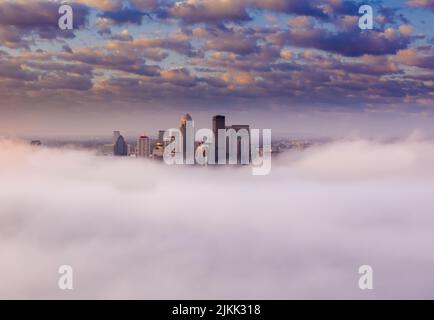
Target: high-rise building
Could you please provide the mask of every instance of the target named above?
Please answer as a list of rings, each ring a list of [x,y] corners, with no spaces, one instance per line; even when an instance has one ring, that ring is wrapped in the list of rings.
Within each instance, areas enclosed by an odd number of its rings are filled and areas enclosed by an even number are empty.
[[[114,131],[113,134],[113,144],[117,144],[116,143],[121,135],[120,131]]]
[[[250,130],[250,126],[248,125],[233,125],[229,127],[226,128],[229,129],[233,129],[237,134],[237,162],[238,164],[242,164],[242,158],[243,146],[245,146],[245,148],[244,152],[247,152],[246,156],[249,162],[251,161],[251,157]],[[243,129],[246,134],[245,136],[241,135]]]
[[[115,144],[114,145],[114,150],[113,154],[116,156],[128,156],[128,146],[124,139],[122,135],[119,135],[119,136]]]
[[[142,136],[138,138],[137,143],[137,147],[136,151],[137,157],[144,158],[149,158],[151,152],[150,151],[150,138],[146,136]]]
[[[192,117],[188,114],[186,114],[181,117],[179,125],[179,129],[182,136],[181,138],[182,140],[182,151],[183,159],[185,162],[187,155],[187,129],[186,131],[187,126],[187,122],[191,122],[193,121]]]
[[[161,143],[157,142],[154,147],[153,150],[152,155],[153,159],[163,159],[164,155],[164,145]]]
[[[127,144],[128,148],[128,155],[132,157],[136,157],[137,156],[136,151],[136,147],[135,145]]]
[[[165,130],[159,130],[158,139],[158,143],[164,144],[164,138]]]
[[[224,148],[219,148],[218,130],[222,129],[224,130],[226,129],[226,125],[225,116],[219,115],[217,115],[213,117],[213,131],[215,139],[215,158],[216,164],[218,163],[219,155],[220,154],[225,153]]]

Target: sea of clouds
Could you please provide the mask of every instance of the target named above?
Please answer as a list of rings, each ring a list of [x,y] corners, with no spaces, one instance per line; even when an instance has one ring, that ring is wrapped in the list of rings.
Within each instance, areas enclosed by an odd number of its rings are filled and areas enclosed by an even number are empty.
[[[45,298],[68,299],[82,298],[199,299],[335,299],[434,298],[434,143],[419,138],[386,143],[354,139],[314,147],[303,152],[288,152],[274,159],[270,176],[252,176],[250,168],[171,167],[147,160],[100,157],[88,151],[67,149],[34,148],[22,141],[0,140],[0,298]],[[361,291],[358,286],[358,267],[368,264],[374,268],[374,291]],[[72,265],[74,272],[74,291],[61,291],[58,287],[58,268],[62,265]]]

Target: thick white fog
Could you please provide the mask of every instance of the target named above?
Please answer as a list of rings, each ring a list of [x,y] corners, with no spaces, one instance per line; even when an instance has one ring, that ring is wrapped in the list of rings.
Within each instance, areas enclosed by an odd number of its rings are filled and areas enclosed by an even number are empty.
[[[338,142],[300,152],[290,152],[273,160],[271,176],[252,176],[250,168],[199,168],[173,167],[146,161],[100,157],[86,151],[34,148],[18,141],[0,141],[0,298],[60,298],[226,299],[413,298],[432,298],[434,294],[434,143],[411,139],[388,144],[357,140]],[[72,265],[74,272],[74,291],[61,291],[58,287],[58,268],[62,265]],[[358,286],[358,267],[370,264],[374,270],[374,291],[361,291]]]

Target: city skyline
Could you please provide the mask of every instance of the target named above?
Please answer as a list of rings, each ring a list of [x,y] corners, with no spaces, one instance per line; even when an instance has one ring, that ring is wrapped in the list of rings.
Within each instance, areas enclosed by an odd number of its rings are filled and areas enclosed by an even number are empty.
[[[263,163],[265,153],[272,154],[272,133],[270,129],[261,130],[252,128],[245,124],[227,125],[225,115],[217,115],[212,118],[212,128],[195,128],[194,119],[187,113],[180,117],[178,128],[170,128],[166,130],[158,130],[158,139],[151,139],[149,135],[143,134],[138,137],[135,144],[128,143],[120,131],[114,130],[112,143],[99,146],[99,152],[107,156],[115,156],[122,157],[133,156],[139,158],[151,158],[171,162],[170,158],[175,160],[176,164],[199,164],[203,165],[214,164],[251,164],[253,158]],[[222,135],[225,142],[220,141]],[[165,148],[169,148],[169,152],[165,152]],[[260,136],[262,130],[262,140]],[[167,158],[167,154],[172,154]]]
[[[434,290],[434,195],[434,0],[0,0],[0,299],[172,299],[222,300],[223,312],[239,308],[223,301],[246,299],[258,301],[264,313],[245,316],[268,318],[269,307],[257,300],[310,299],[432,299]],[[186,303],[170,302],[180,307],[171,313],[174,317]],[[214,305],[211,316],[218,316]]]

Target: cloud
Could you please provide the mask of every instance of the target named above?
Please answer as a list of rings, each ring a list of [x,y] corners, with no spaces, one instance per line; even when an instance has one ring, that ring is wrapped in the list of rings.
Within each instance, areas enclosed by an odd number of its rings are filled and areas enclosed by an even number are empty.
[[[0,298],[65,298],[230,299],[353,298],[357,299],[394,298],[430,298],[434,289],[432,245],[433,240],[434,143],[427,141],[411,139],[388,143],[360,140],[337,142],[310,149],[302,153],[291,152],[274,160],[272,174],[266,177],[252,177],[249,168],[176,168],[145,161],[98,157],[87,151],[60,149],[32,148],[25,143],[2,140],[0,146]],[[64,264],[73,266],[75,274],[75,289],[71,293],[57,290],[58,267]],[[374,291],[363,292],[358,289],[358,266],[369,263],[374,269]]]
[[[62,53],[61,56],[65,59],[99,67],[126,72],[131,74],[135,74],[147,76],[154,76],[159,75],[159,66],[146,65],[145,62],[144,54],[125,50],[112,52],[106,48],[92,47],[83,47],[75,50],[71,53]],[[129,53],[134,53],[134,55],[127,54]]]
[[[34,101],[47,106],[80,104],[90,109],[95,108],[91,101],[105,101],[110,105],[141,101],[145,104],[155,99],[164,99],[157,104],[177,105],[181,99],[187,104],[223,104],[236,107],[249,106],[248,110],[270,108],[278,104],[282,110],[328,104],[330,109],[339,108],[350,110],[369,107],[393,109],[423,103],[423,112],[430,106],[432,86],[426,75],[432,68],[432,50],[428,50],[430,36],[420,25],[399,17],[399,8],[384,7],[380,2],[376,5],[375,29],[362,32],[358,27],[358,7],[355,1],[255,0],[191,0],[179,1],[153,0],[115,0],[73,1],[76,25],[85,27],[66,32],[58,30],[57,24],[59,0],[24,1],[0,1],[0,44],[9,54],[0,58],[3,69],[0,73],[2,110],[9,106],[26,105],[28,109],[34,109]],[[81,86],[77,74],[69,75],[65,81],[61,79],[65,71],[61,64],[81,68],[83,64],[93,73],[85,72]],[[48,88],[42,88],[46,80],[50,79]],[[48,70],[44,70],[40,61],[44,60]],[[152,19],[142,19],[144,15],[150,15]]]
[[[388,28],[383,31],[373,31],[365,33],[355,29],[336,32],[332,32],[326,29],[318,28],[306,28],[284,31],[272,36],[271,34],[270,38],[280,44],[284,44],[304,48],[313,48],[325,51],[339,54],[344,56],[355,57],[361,56],[365,54],[376,55],[380,55],[395,54],[398,50],[407,48],[411,41],[409,34],[409,27],[403,27],[398,31],[392,28]]]
[[[38,78],[38,74],[34,72],[31,72],[24,70],[20,64],[7,62],[0,60],[0,77],[19,80],[28,81],[36,80]]]
[[[135,7],[143,10],[147,10],[152,11],[159,10],[159,8],[163,7],[170,1],[164,0],[130,0],[129,2]]]
[[[429,9],[434,10],[434,1],[432,0],[408,0],[407,3],[409,6],[421,8],[425,8]]]
[[[282,0],[241,0],[237,1],[223,0],[184,0],[176,3],[168,8],[168,12],[171,17],[175,17],[180,19],[186,23],[219,23],[232,21],[233,22],[241,22],[250,21],[252,18],[250,10],[263,10],[282,13],[303,15],[324,18],[327,16],[322,6],[321,1],[316,1],[294,0],[290,1]],[[331,6],[330,9],[337,8],[339,6]]]
[[[434,46],[427,47],[411,48],[412,49],[401,50],[397,53],[396,58],[397,61],[406,65],[411,66],[434,70]]]
[[[114,10],[121,9],[123,0],[73,0],[74,2],[78,3],[91,7],[102,10]]]
[[[99,16],[103,19],[107,19],[111,20],[116,23],[121,24],[130,23],[135,24],[139,24],[139,26],[142,22],[143,17],[148,15],[148,14],[138,10],[134,9],[122,8],[124,9],[112,11],[106,11],[104,12]]]
[[[258,38],[251,30],[237,29],[207,29],[209,30],[197,28],[192,31],[193,36],[200,38],[206,39],[205,50],[223,52],[232,52],[241,55],[246,55],[258,52],[259,48],[258,43]]]
[[[251,19],[243,2],[243,1],[213,0],[188,0],[175,3],[169,10],[169,14],[173,17],[179,18],[188,23],[198,23],[202,22],[211,23],[219,23],[225,21],[246,21]]]
[[[58,27],[59,12],[58,14],[59,3],[55,1],[40,0],[34,1],[6,1],[2,0],[0,3],[0,44],[10,48],[28,48],[35,40],[31,38],[35,35],[42,39],[48,39],[48,40],[73,38],[75,36],[73,32],[69,31],[61,31]],[[89,12],[88,8],[79,4],[73,4],[74,12],[74,28],[80,28],[86,24]]]

